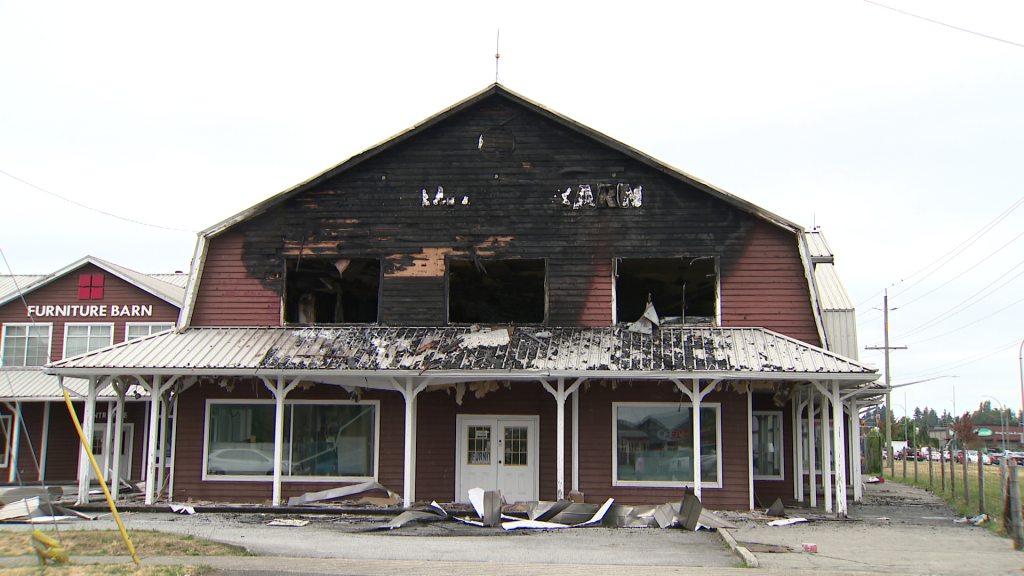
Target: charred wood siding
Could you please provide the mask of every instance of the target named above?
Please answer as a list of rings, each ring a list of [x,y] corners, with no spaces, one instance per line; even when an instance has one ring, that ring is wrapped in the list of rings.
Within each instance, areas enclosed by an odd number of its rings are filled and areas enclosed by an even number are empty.
[[[382,258],[383,278],[380,321],[385,324],[442,324],[445,318],[445,258],[456,257],[548,259],[548,325],[569,326],[608,325],[613,320],[611,266],[614,258],[673,257],[715,257],[721,274],[723,318],[730,325],[762,323],[789,335],[818,341],[794,232],[780,229],[713,196],[497,95],[318,183],[212,240],[193,321],[198,325],[277,324],[285,258]],[[599,184],[620,184],[643,188],[642,208],[574,208],[563,204],[563,193],[573,205],[581,186],[589,185],[596,196]],[[515,152],[502,160],[488,159],[477,149],[481,133],[502,123],[515,137]]]
[[[791,234],[765,223],[757,223],[750,231],[750,242],[746,249],[722,276],[722,326],[762,326],[815,345],[821,344],[811,308],[809,288],[795,240]]]
[[[10,302],[0,308],[0,323],[26,323],[31,321],[26,312],[26,305],[107,305],[109,311],[109,306],[140,305],[152,306],[152,316],[104,316],[100,317],[72,316],[40,316],[33,319],[38,323],[52,323],[50,359],[54,361],[63,359],[65,323],[105,323],[114,325],[113,343],[125,342],[127,323],[173,323],[177,320],[179,308],[91,264],[87,264],[48,284],[26,294],[24,303],[19,299]],[[104,275],[104,293],[102,300],[78,300],[79,276],[85,274]]]
[[[613,487],[612,456],[613,443],[612,436],[613,402],[680,402],[680,391],[671,383],[619,382],[614,391],[609,380],[605,387],[594,382],[580,397],[580,490],[584,493],[587,502],[600,503],[611,497],[621,504],[656,504],[681,501],[684,488],[630,487]],[[722,453],[718,455],[722,462],[722,488],[702,488],[702,501],[705,507],[713,509],[749,510],[749,483],[747,446],[748,432],[747,404],[746,395],[731,392],[714,392],[705,397],[705,402],[721,403]]]
[[[182,394],[179,401],[181,416],[178,431],[174,500],[194,499],[228,502],[262,502],[271,500],[273,487],[269,477],[264,481],[202,481],[204,438],[206,427],[206,399],[230,399],[243,403],[248,399],[272,399],[272,395],[261,382],[244,381],[236,384],[231,392],[211,383],[203,383]],[[378,482],[400,494],[403,483],[404,449],[404,402],[400,393],[368,391],[361,398],[368,400],[380,400]],[[348,400],[352,396],[341,387],[321,384],[306,390],[297,389],[289,394],[287,400]],[[284,499],[337,486],[338,482],[294,482],[286,480],[282,483],[282,495]],[[387,496],[382,493],[367,493],[372,496]]]

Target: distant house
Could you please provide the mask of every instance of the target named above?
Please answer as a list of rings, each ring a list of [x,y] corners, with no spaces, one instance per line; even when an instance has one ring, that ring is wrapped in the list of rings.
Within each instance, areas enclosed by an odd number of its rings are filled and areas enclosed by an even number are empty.
[[[0,449],[0,483],[22,483],[75,484],[86,462],[79,459],[79,439],[69,416],[58,377],[43,373],[42,365],[171,329],[184,299],[186,273],[152,275],[142,274],[94,257],[85,257],[55,272],[32,275],[0,275],[0,418],[4,440]],[[146,395],[142,389],[105,386],[95,389],[93,420],[98,459],[108,470],[115,464],[112,451],[114,439],[107,441],[108,423],[115,425],[110,416],[119,404],[124,411],[118,464],[122,480],[142,478],[144,439],[146,435],[145,406],[141,401]],[[84,408],[89,402],[87,379],[64,378],[63,382],[73,400],[80,420],[85,418]]]
[[[495,84],[391,139],[201,232],[177,329],[50,364],[48,374],[141,386],[178,407],[172,434],[149,436],[150,454],[171,454],[172,498],[281,503],[284,498],[332,486],[375,480],[411,501],[465,502],[468,488],[500,489],[507,501],[563,498],[572,490],[589,500],[640,504],[678,501],[689,487],[711,508],[746,509],[779,496],[816,499],[819,490],[842,513],[859,443],[849,441],[859,399],[878,394],[876,369],[856,361],[855,323],[826,325],[823,289],[842,291],[820,236]]]

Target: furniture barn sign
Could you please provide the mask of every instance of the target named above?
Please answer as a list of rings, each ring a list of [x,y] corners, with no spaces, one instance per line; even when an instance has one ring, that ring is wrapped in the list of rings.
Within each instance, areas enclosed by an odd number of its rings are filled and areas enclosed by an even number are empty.
[[[153,305],[115,305],[27,305],[27,316],[34,317],[151,317],[153,312]]]
[[[566,206],[570,206],[575,210],[588,207],[593,208],[640,208],[643,203],[643,195],[642,186],[632,187],[627,183],[619,183],[617,184],[598,184],[596,196],[590,184],[582,184],[577,186],[575,193],[571,186],[560,192],[561,203]]]

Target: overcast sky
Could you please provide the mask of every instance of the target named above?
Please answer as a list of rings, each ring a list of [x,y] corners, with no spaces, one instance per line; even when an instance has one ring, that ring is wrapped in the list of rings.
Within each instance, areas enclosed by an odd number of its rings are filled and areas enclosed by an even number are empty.
[[[148,273],[188,270],[198,232],[359,152],[486,87],[495,80],[496,34],[500,28],[500,81],[510,89],[792,221],[823,230],[836,256],[837,267],[859,311],[861,360],[883,366],[882,353],[862,348],[882,345],[882,290],[889,288],[891,345],[909,348],[891,353],[894,384],[941,376],[894,392],[895,413],[924,406],[971,411],[988,395],[1016,410],[1023,404],[1017,351],[1024,336],[1024,239],[1024,209],[1013,210],[1024,196],[1024,46],[1024,3],[1017,1],[884,0],[885,7],[862,0],[610,2],[406,2],[64,2],[0,0],[0,172],[0,245],[11,268],[0,262],[0,273],[47,273],[89,254]],[[93,209],[151,225],[130,223],[56,198],[37,187]]]

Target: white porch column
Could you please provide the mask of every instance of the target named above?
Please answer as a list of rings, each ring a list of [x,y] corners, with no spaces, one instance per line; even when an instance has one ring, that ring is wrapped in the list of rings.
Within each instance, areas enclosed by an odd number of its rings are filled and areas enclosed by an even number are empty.
[[[91,465],[86,445],[91,449],[94,434],[95,412],[95,407],[97,392],[97,381],[96,377],[89,377],[87,387],[87,393],[82,422],[85,442],[80,445],[78,469],[78,486],[79,492],[76,504],[87,504],[89,500],[89,469]]]
[[[808,388],[808,403],[807,414],[808,436],[808,461],[809,465],[808,476],[809,480],[810,504],[811,508],[816,508],[817,502],[816,453],[817,455],[814,421],[815,416],[814,399],[814,392],[813,388]]]
[[[8,482],[12,484],[16,482],[18,478],[18,462],[20,450],[21,424],[21,402],[15,402],[12,410],[13,414],[11,434],[11,452],[8,459],[9,469],[9,477]],[[12,408],[11,404],[7,404],[8,408]]]
[[[153,505],[157,481],[157,462],[158,446],[157,441],[162,433],[159,424],[159,417],[160,397],[178,380],[179,376],[173,376],[161,384],[161,377],[154,375],[152,379],[152,384],[147,384],[141,376],[135,376],[141,385],[150,393],[150,411],[147,430],[147,452],[145,476],[146,489],[145,494],[145,504]]]
[[[556,500],[562,500],[566,497],[564,487],[565,483],[565,402],[567,395],[575,392],[584,380],[581,378],[576,380],[567,391],[565,387],[564,378],[557,378],[557,389],[551,387],[548,382],[541,380],[541,384],[549,393],[553,395],[556,402]]]
[[[47,459],[49,428],[51,402],[44,402],[40,452],[38,479],[41,483],[45,481],[45,475]]]
[[[830,417],[828,409],[829,403],[833,400],[828,394],[823,392],[821,405],[822,435],[822,483],[824,492],[825,504],[825,512],[830,513],[834,511],[833,496],[833,488],[832,451],[830,431]],[[843,464],[840,460],[836,460],[836,468]],[[816,382],[815,385],[817,388],[821,384]],[[832,402],[833,409],[836,403]]]
[[[281,505],[281,491],[284,425],[284,402],[287,395],[292,390],[301,382],[301,378],[297,378],[286,386],[284,375],[279,375],[275,384],[265,377],[261,377],[262,381],[275,397],[275,426],[273,483],[272,498],[272,506],[277,507]]]
[[[835,460],[836,464],[834,473],[836,497],[835,513],[839,516],[845,517],[847,513],[846,466],[845,428],[843,414],[843,403],[840,398],[839,385],[838,380],[832,380],[831,385],[834,430],[833,434],[835,450]]]
[[[110,486],[111,497],[116,501],[118,497],[121,478],[120,474],[121,458],[121,454],[123,446],[123,433],[124,403],[127,386],[121,381],[116,381],[111,384],[117,396],[115,407],[112,413],[108,406],[108,425],[113,419],[116,423],[113,441],[112,456],[110,459],[113,463],[110,478],[111,485]]]
[[[748,464],[749,504],[749,509],[753,510],[755,506],[754,481],[753,433],[753,423],[752,394],[748,388],[747,395],[747,413],[748,441],[747,451],[748,455]]]
[[[700,438],[701,427],[700,406],[702,399],[717,386],[721,379],[714,380],[705,388],[701,389],[699,379],[695,378],[691,380],[692,390],[679,380],[672,379],[679,389],[690,398],[692,405],[692,417],[691,421],[693,429],[692,435],[693,456],[694,495],[700,500],[702,496],[702,485]]]
[[[168,398],[161,394],[159,403],[160,411],[160,433],[158,443],[158,454],[160,455],[158,471],[157,491],[157,495],[163,494],[165,486],[166,471],[168,465],[167,458],[168,448],[167,443],[169,438],[168,429],[168,417],[169,405]]]
[[[110,481],[113,476],[111,465],[112,467],[113,458],[111,454],[111,450],[113,445],[114,416],[113,409],[114,403],[109,400],[106,403],[106,416],[105,433],[103,441],[102,449],[105,456],[103,464],[103,472],[106,480]]]
[[[579,388],[571,394],[572,410],[572,472],[571,489],[574,493],[579,491]]]
[[[794,472],[794,496],[797,501],[804,502],[805,496],[803,481],[804,470],[803,465],[803,411],[805,404],[803,401],[803,390],[798,390],[793,401],[793,425],[794,433],[793,444],[794,464],[793,468]]]
[[[429,384],[430,378],[416,385],[413,378],[408,377],[403,384],[392,378],[391,380],[393,387],[402,394],[405,401],[404,432],[404,461],[403,484],[403,506],[407,508],[415,502],[416,437],[416,418],[417,396]]]
[[[851,435],[850,442],[852,457],[854,500],[855,503],[863,503],[863,484],[861,459],[862,457],[861,436],[860,415],[859,411],[860,405],[856,397],[850,399],[851,405],[850,413],[851,421]]]

